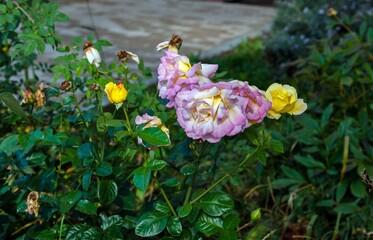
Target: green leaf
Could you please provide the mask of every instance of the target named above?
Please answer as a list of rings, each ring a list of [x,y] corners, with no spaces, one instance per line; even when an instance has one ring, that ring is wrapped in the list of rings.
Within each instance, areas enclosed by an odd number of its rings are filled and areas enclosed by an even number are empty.
[[[321,126],[323,129],[328,125],[330,117],[333,111],[333,103],[329,104],[328,106],[323,113],[321,119]]]
[[[334,202],[335,203],[333,200],[329,199],[325,200],[324,200],[317,202],[316,206],[321,207],[330,207],[334,206]]]
[[[37,165],[42,165],[44,163],[47,158],[47,156],[41,152],[34,152],[36,153],[32,153],[31,156],[27,157],[27,161],[30,163],[33,163]]]
[[[240,222],[240,218],[238,214],[234,213],[226,215],[223,220],[223,225],[224,229],[234,229],[238,226]]]
[[[101,228],[104,230],[110,229],[109,228],[114,226],[121,227],[123,223],[123,219],[119,215],[115,215],[107,217],[102,214],[99,216],[103,219],[102,220]]]
[[[332,210],[337,213],[339,213],[340,212],[344,214],[349,214],[354,213],[360,210],[356,203],[352,202],[350,203],[345,203],[337,204],[339,205]]]
[[[217,233],[219,230],[223,229],[223,221],[221,218],[217,217],[212,217],[202,213],[198,218],[195,225],[196,229],[201,232],[208,235]]]
[[[219,240],[236,240],[238,239],[238,235],[236,231],[232,229],[224,230],[226,229],[220,231],[220,233]]]
[[[93,203],[87,200],[85,200],[81,199],[77,204],[75,208],[76,210],[89,215],[96,215],[98,206],[97,203]]]
[[[336,193],[336,201],[339,202],[342,200],[347,190],[348,184],[348,182],[346,181],[342,181],[337,184]]]
[[[96,169],[96,175],[99,176],[109,176],[112,172],[112,168],[110,164],[109,166],[109,164],[105,162],[101,162],[97,168]]]
[[[111,127],[121,127],[126,125],[126,122],[124,120],[112,119],[110,120],[106,120],[105,125]]]
[[[150,169],[155,171],[156,170],[160,170],[164,168],[167,164],[168,163],[163,160],[159,160],[155,159],[153,160],[148,163],[147,162],[147,167],[150,168]]]
[[[173,216],[171,217],[170,217],[168,221],[167,226],[166,226],[168,231],[172,236],[176,237],[181,235],[182,231],[182,225],[178,217]]]
[[[219,192],[210,192],[203,197],[200,204],[201,204],[202,209],[208,214],[212,216],[220,216],[229,211],[233,209],[234,205],[234,203],[232,199],[231,199],[229,195]]]
[[[359,198],[363,198],[367,195],[365,185],[359,180],[353,180],[355,181],[351,182],[350,188],[351,192],[355,197]]]
[[[186,176],[190,175],[194,173],[195,173],[196,169],[195,164],[193,163],[189,163],[185,165],[180,169],[180,173]]]
[[[6,104],[8,108],[18,116],[22,118],[27,122],[29,122],[29,120],[26,114],[23,110],[19,103],[14,97],[11,93],[3,92],[4,93],[0,93],[0,100],[4,102],[5,106]]]
[[[299,181],[300,182],[305,182],[305,180],[301,174],[297,171],[294,169],[288,167],[284,165],[281,165],[281,169],[284,174],[289,178],[295,179]]]
[[[258,158],[258,159],[261,163],[261,165],[262,163],[265,167],[267,160],[266,152],[263,150],[259,150],[256,154],[256,155]]]
[[[90,159],[94,158],[94,148],[92,143],[90,142],[88,142],[81,145],[78,150],[78,156],[79,158],[84,160],[85,159]]]
[[[57,233],[55,231],[48,229],[49,230],[45,230],[37,234],[37,235],[36,239],[39,240],[52,240],[56,239]]]
[[[145,192],[148,186],[150,180],[151,174],[151,170],[150,168],[141,166],[134,171],[134,175],[133,180],[135,187],[144,192]]]
[[[91,183],[92,171],[93,170],[88,170],[83,174],[82,179],[82,186],[84,191],[88,191]]]
[[[167,204],[161,201],[157,201],[154,205],[154,208],[158,211],[163,213],[167,213],[166,214],[170,212],[170,209]]]
[[[168,135],[159,128],[157,127],[149,127],[151,128],[146,128],[141,130],[138,132],[138,136],[147,144],[149,144],[153,146],[166,146],[170,144],[171,143],[169,138]]]
[[[287,187],[291,185],[299,184],[303,183],[301,182],[297,179],[294,179],[284,178],[282,179],[277,179],[273,181],[272,180],[272,184],[271,182],[273,188],[275,189],[279,189]]]
[[[137,223],[135,230],[136,235],[142,237],[150,237],[155,236],[163,231],[167,224],[167,220],[168,216],[163,213],[157,212],[158,211],[154,211],[152,212],[147,212],[143,215],[140,218]]]
[[[116,197],[118,193],[118,188],[116,183],[112,180],[102,180],[104,181],[99,181],[98,196],[99,199],[102,204],[108,204],[112,202]]]
[[[189,215],[191,212],[193,208],[193,205],[189,203],[187,203],[187,204],[179,208],[178,207],[177,213],[178,211],[178,216],[181,218],[183,218]]]
[[[271,138],[270,146],[271,150],[278,153],[284,153],[284,150],[282,142],[278,140],[272,139]]]
[[[60,210],[62,213],[66,213],[67,212],[79,201],[82,196],[82,192],[76,190],[64,195],[60,198],[60,202],[59,207],[60,205]]]
[[[319,161],[314,160],[312,156],[308,155],[305,157],[299,155],[295,155],[294,158],[296,161],[308,168],[325,169],[325,164]]]
[[[9,156],[14,152],[22,148],[18,145],[19,139],[19,135],[17,134],[14,135],[11,135],[3,140],[0,145],[0,151],[2,151],[8,156]]]

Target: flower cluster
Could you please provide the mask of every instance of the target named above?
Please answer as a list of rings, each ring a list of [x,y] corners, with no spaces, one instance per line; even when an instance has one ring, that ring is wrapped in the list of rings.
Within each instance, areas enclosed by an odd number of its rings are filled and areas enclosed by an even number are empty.
[[[168,48],[165,52],[165,56],[161,58],[161,62],[158,68],[158,80],[159,96],[169,101],[166,106],[176,108],[177,120],[180,125],[185,131],[188,137],[195,139],[201,139],[214,143],[220,141],[222,137],[236,135],[253,124],[261,122],[266,116],[278,119],[281,113],[288,113],[296,115],[300,114],[306,110],[307,106],[302,99],[297,99],[296,93],[295,89],[287,85],[282,87],[280,84],[270,86],[265,93],[254,86],[251,86],[246,82],[236,80],[228,82],[222,82],[214,83],[211,80],[219,66],[212,64],[205,64],[199,63],[191,65],[189,59],[185,56],[179,55],[178,51],[181,45],[181,39],[174,35],[169,42],[163,42],[157,46],[157,50]],[[282,99],[283,95],[286,95],[286,99]]]

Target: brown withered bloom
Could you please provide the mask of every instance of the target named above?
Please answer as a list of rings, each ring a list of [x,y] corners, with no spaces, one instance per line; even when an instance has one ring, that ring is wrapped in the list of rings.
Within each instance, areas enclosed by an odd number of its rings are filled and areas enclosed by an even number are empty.
[[[128,59],[132,59],[134,61],[138,64],[140,63],[140,61],[139,57],[135,54],[131,52],[122,50],[118,51],[116,55],[119,61],[120,60],[123,64],[127,64],[126,63]]]
[[[336,9],[332,8],[329,8],[327,12],[327,16],[332,17],[336,16],[337,14],[337,13]]]
[[[60,89],[64,91],[68,91],[72,88],[72,84],[71,81],[69,81],[65,80],[65,81],[61,83]]]
[[[22,99],[21,104],[27,104],[31,103],[31,104],[35,102],[35,98],[36,99],[34,94],[28,89],[26,89],[25,93],[24,91],[23,100]]]
[[[37,91],[35,92],[35,96],[36,102],[33,104],[37,107],[41,107],[44,106],[46,102],[45,98],[45,94],[44,91],[48,88],[50,88],[48,84],[42,81],[43,82],[38,83],[37,86]]]
[[[180,49],[181,46],[183,41],[180,36],[179,36],[175,34],[173,34],[170,40],[169,44],[176,47],[178,49]]]
[[[97,91],[101,88],[100,87],[98,84],[94,83],[90,85],[90,90],[93,91]]]
[[[170,37],[172,38],[168,41],[163,42],[159,43],[156,47],[156,50],[159,51],[167,48],[169,50],[167,51],[172,51],[178,53],[178,51],[181,47],[183,41],[182,40],[179,35],[174,34]]]
[[[373,188],[373,178],[369,176],[365,168],[364,168],[360,174],[361,177],[363,182],[370,187],[369,192],[372,192]]]
[[[97,67],[99,67],[101,60],[101,58],[97,49],[95,48],[94,47],[92,42],[88,41],[86,41],[84,45],[83,52],[84,50],[85,56],[90,64],[94,64]]]
[[[27,207],[26,211],[30,214],[34,214],[37,218],[38,215],[39,207],[38,199],[39,201],[39,193],[35,191],[33,191],[28,194],[26,203]]]

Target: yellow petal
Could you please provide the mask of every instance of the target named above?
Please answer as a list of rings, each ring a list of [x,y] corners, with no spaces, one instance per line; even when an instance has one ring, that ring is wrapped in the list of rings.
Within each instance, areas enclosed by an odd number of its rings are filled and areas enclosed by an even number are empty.
[[[294,115],[299,115],[303,113],[307,108],[307,104],[305,103],[304,103],[303,99],[297,99],[297,100],[294,105],[292,109],[287,113]]]

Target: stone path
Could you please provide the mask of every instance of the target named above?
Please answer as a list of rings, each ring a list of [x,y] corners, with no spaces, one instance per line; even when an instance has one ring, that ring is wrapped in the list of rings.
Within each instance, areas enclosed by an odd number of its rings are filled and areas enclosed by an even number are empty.
[[[112,42],[114,46],[109,48],[105,52],[105,60],[111,61],[115,59],[115,53],[120,49],[126,50],[136,54],[145,61],[145,65],[155,70],[163,53],[156,52],[155,47],[158,43],[168,40],[172,34],[178,34],[184,41],[180,53],[184,55],[199,54],[203,57],[216,55],[231,49],[248,36],[259,34],[263,29],[268,29],[276,12],[274,8],[240,4],[224,3],[218,0],[203,1],[193,0],[94,0],[84,1],[60,0],[60,10],[70,17],[71,21],[67,23],[61,23],[56,26],[56,30],[63,38],[64,42],[68,42],[74,37],[81,37],[85,39],[88,35],[97,33],[98,38]]]

